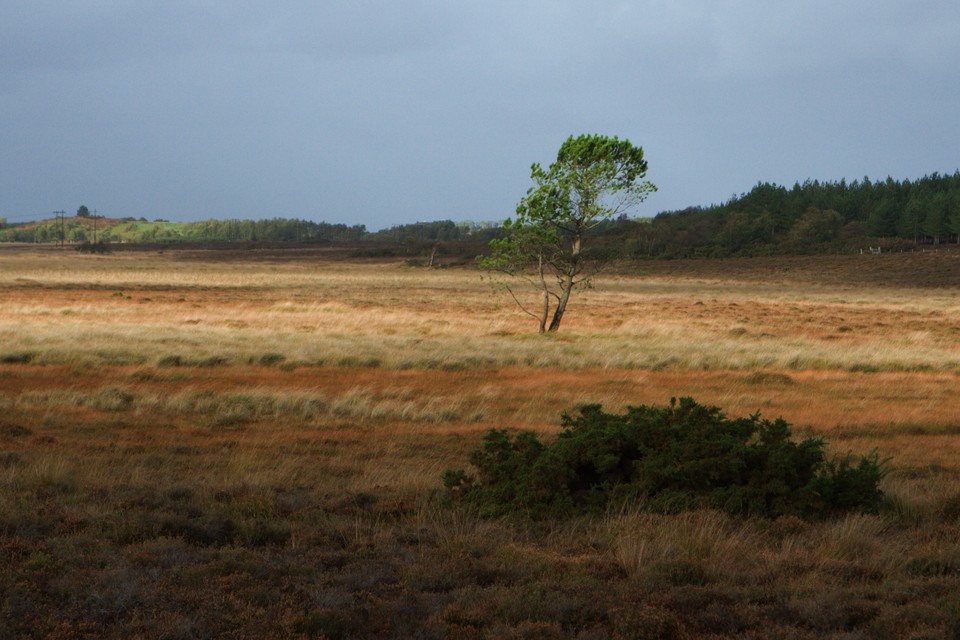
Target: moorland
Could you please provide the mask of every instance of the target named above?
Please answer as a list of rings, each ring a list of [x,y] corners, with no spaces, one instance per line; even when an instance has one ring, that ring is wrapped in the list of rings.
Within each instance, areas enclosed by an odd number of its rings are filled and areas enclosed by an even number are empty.
[[[90,256],[48,246],[5,245],[0,257],[0,636],[49,638],[370,637],[606,638],[936,638],[960,635],[960,275],[960,251],[628,262],[611,269],[575,297],[559,333],[539,336],[528,318],[471,265],[426,269],[395,259],[358,258],[326,249],[117,251]],[[594,402],[611,411],[682,396],[720,407],[729,415],[783,416],[800,436],[823,437],[834,454],[874,452],[887,461],[880,513],[851,513],[822,521],[746,519],[714,511],[662,514],[633,509],[561,520],[488,519],[441,500],[443,470],[463,467],[489,428],[530,429],[548,439],[559,430],[561,413]]]

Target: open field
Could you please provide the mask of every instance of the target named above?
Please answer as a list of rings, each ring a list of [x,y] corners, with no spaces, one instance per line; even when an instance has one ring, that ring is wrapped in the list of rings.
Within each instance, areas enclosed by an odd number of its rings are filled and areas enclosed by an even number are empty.
[[[606,275],[573,299],[559,335],[537,336],[532,322],[473,268],[418,269],[390,261],[346,261],[321,251],[120,252],[102,257],[26,247],[0,248],[0,637],[518,637],[940,638],[960,635],[960,292],[960,253],[939,253],[636,263]],[[555,433],[561,412],[595,401],[614,411],[631,404],[664,403],[674,396],[690,396],[736,415],[784,416],[800,435],[822,435],[836,453],[873,451],[892,458],[883,512],[820,523],[745,521],[709,511],[670,517],[637,512],[566,522],[491,522],[440,504],[435,495],[444,469],[463,467],[486,429],[506,426]]]

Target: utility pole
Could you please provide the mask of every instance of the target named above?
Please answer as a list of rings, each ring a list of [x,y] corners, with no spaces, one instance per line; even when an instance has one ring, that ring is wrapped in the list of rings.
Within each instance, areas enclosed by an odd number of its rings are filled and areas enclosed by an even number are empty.
[[[94,229],[94,236],[93,243],[96,244],[97,242],[97,210],[95,209],[93,213]]]
[[[57,226],[59,234],[59,244],[61,248],[65,246],[65,212],[61,210],[53,212],[57,217]]]

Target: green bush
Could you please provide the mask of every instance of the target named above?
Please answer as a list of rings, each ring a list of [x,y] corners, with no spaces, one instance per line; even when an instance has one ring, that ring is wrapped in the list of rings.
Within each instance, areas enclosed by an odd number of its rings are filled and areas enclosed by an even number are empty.
[[[532,432],[521,432],[513,437],[505,430],[491,430],[470,457],[475,473],[449,469],[443,476],[448,498],[476,506],[483,515],[525,514],[537,518],[601,512],[634,504],[661,513],[713,507],[733,514],[774,518],[789,515],[813,519],[844,511],[877,512],[883,495],[878,486],[884,472],[876,454],[853,461],[850,455],[827,461],[823,439],[792,440],[789,425],[782,419],[760,419],[759,414],[730,420],[717,408],[700,405],[687,397],[663,407],[649,406],[629,407],[623,415],[604,413],[599,405],[584,406],[575,418],[563,413],[563,430],[548,447]]]

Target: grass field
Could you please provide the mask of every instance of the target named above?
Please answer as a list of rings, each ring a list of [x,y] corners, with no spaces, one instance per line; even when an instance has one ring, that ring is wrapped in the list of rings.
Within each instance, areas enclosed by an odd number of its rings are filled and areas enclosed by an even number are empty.
[[[327,251],[128,251],[97,257],[46,248],[0,246],[0,637],[76,638],[338,637],[643,638],[960,638],[960,296],[960,253],[938,253],[635,263],[613,271],[573,299],[560,333],[546,337],[474,268],[420,269],[389,261],[349,261]],[[462,467],[487,428],[509,427],[556,433],[561,412],[595,401],[610,409],[669,401],[672,396],[690,396],[736,415],[784,416],[801,436],[824,436],[835,454],[877,452],[890,459],[883,512],[822,522],[742,520],[711,511],[669,516],[635,511],[562,522],[488,521],[436,500],[443,470]]]

